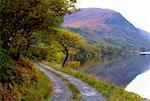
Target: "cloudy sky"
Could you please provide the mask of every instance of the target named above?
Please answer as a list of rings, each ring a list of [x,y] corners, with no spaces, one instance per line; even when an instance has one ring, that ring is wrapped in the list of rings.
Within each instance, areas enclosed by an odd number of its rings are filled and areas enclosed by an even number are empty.
[[[111,9],[121,13],[126,19],[136,26],[136,27],[141,28],[146,31],[150,32],[150,0],[78,0],[78,2],[77,6],[80,8],[87,8],[91,7],[98,8],[102,8]]]

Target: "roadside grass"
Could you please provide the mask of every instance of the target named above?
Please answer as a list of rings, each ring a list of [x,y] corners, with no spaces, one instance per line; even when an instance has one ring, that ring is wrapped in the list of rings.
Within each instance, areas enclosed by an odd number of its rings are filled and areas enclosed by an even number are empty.
[[[63,70],[60,65],[56,64],[52,63],[54,64],[44,61],[43,63],[44,63],[60,71],[64,72],[77,78],[83,81],[88,84],[92,87],[96,89],[99,92],[105,97],[107,101],[144,101],[146,100],[142,98],[136,94],[125,91],[123,88],[119,87],[116,86],[108,83],[103,80],[101,80],[91,75],[88,75],[78,71],[71,69],[67,68],[63,68]]]
[[[0,101],[50,101],[52,90],[52,83],[50,79],[43,73],[34,67],[32,63],[29,59],[21,58],[20,60],[16,62],[16,66],[14,72],[15,75],[12,77],[10,77],[15,79],[10,83],[0,83]]]
[[[45,74],[40,71],[37,71],[38,75],[38,78],[36,82],[31,84],[32,83],[25,83],[22,85],[16,85],[15,87],[15,91],[17,95],[18,93],[18,97],[20,96],[23,101],[49,101],[50,99],[50,98],[52,91],[52,84],[49,79]]]
[[[65,83],[71,91],[72,93],[72,101],[81,101],[81,97],[80,92],[69,80],[64,78],[60,75],[50,70],[45,68],[46,70],[52,73],[56,76],[60,78],[61,80],[65,82]]]
[[[48,77],[42,72],[37,69],[30,60],[25,58],[21,58],[18,62],[17,65],[18,63],[18,65],[15,71],[16,73],[16,82],[14,84],[13,91],[15,95],[14,94],[15,100],[16,101],[23,101],[21,100],[26,101],[49,101],[52,91],[52,83]]]

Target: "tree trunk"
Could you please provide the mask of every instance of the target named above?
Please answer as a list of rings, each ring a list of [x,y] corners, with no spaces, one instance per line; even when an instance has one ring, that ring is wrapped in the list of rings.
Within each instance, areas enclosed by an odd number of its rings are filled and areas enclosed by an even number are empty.
[[[62,67],[63,68],[65,64],[66,63],[69,56],[69,53],[67,47],[65,47],[66,56],[63,62]]]

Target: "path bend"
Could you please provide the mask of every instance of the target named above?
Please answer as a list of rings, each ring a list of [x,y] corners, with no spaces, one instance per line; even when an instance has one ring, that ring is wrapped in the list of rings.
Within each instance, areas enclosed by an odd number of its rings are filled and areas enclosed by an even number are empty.
[[[48,69],[53,72],[60,75],[64,78],[68,79],[75,87],[76,85],[76,88],[80,91],[82,99],[82,101],[106,101],[104,97],[102,97],[102,95],[97,92],[96,89],[93,88],[88,85],[80,80],[74,77],[59,71],[53,68],[42,63],[39,63],[39,64],[47,69]]]

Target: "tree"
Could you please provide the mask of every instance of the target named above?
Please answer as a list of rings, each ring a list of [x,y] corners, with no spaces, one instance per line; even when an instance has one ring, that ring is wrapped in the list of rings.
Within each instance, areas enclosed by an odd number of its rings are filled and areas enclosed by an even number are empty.
[[[57,33],[56,37],[58,38],[56,38],[60,45],[62,46],[64,54],[65,54],[65,56],[62,66],[63,68],[69,56],[69,51],[74,50],[72,49],[76,49],[77,50],[80,46],[85,44],[86,42],[80,35],[69,31],[64,29],[57,29]]]
[[[76,61],[80,61],[81,65],[92,59],[100,58],[99,57],[99,48],[97,46],[93,45],[86,43],[88,44],[86,44],[78,49],[78,51],[74,58]]]
[[[14,77],[15,71],[15,67],[14,69],[15,66],[14,61],[10,60],[6,53],[7,51],[3,49],[0,47],[0,83],[7,83],[11,82],[16,78]]]
[[[45,31],[48,30],[49,31],[55,28],[56,27],[60,27],[60,25],[63,21],[63,16],[70,11],[72,11],[74,8],[74,3],[77,1],[75,0],[0,0],[0,40],[2,40],[3,41],[2,48],[8,50],[8,54],[17,61],[20,56],[21,55],[25,55],[28,53],[27,51],[31,44],[33,44],[33,33],[36,34],[33,32],[43,31],[41,30]]]
[[[42,40],[46,40],[48,42],[50,36],[50,34],[55,34],[55,28],[60,28],[60,26],[63,21],[63,19],[64,15],[65,15],[71,11],[73,11],[75,7],[74,4],[77,0],[0,0],[0,83],[9,83],[15,79],[17,78],[16,72],[17,66],[20,65],[18,59],[19,61],[20,56],[24,56],[31,57],[32,53],[31,49],[35,49],[36,48],[38,43],[45,42]],[[41,49],[39,53],[44,50],[44,51],[41,57],[42,59],[44,58],[45,60],[47,53],[47,49],[44,48],[46,47],[41,47]],[[39,33],[42,32],[44,33]]]

